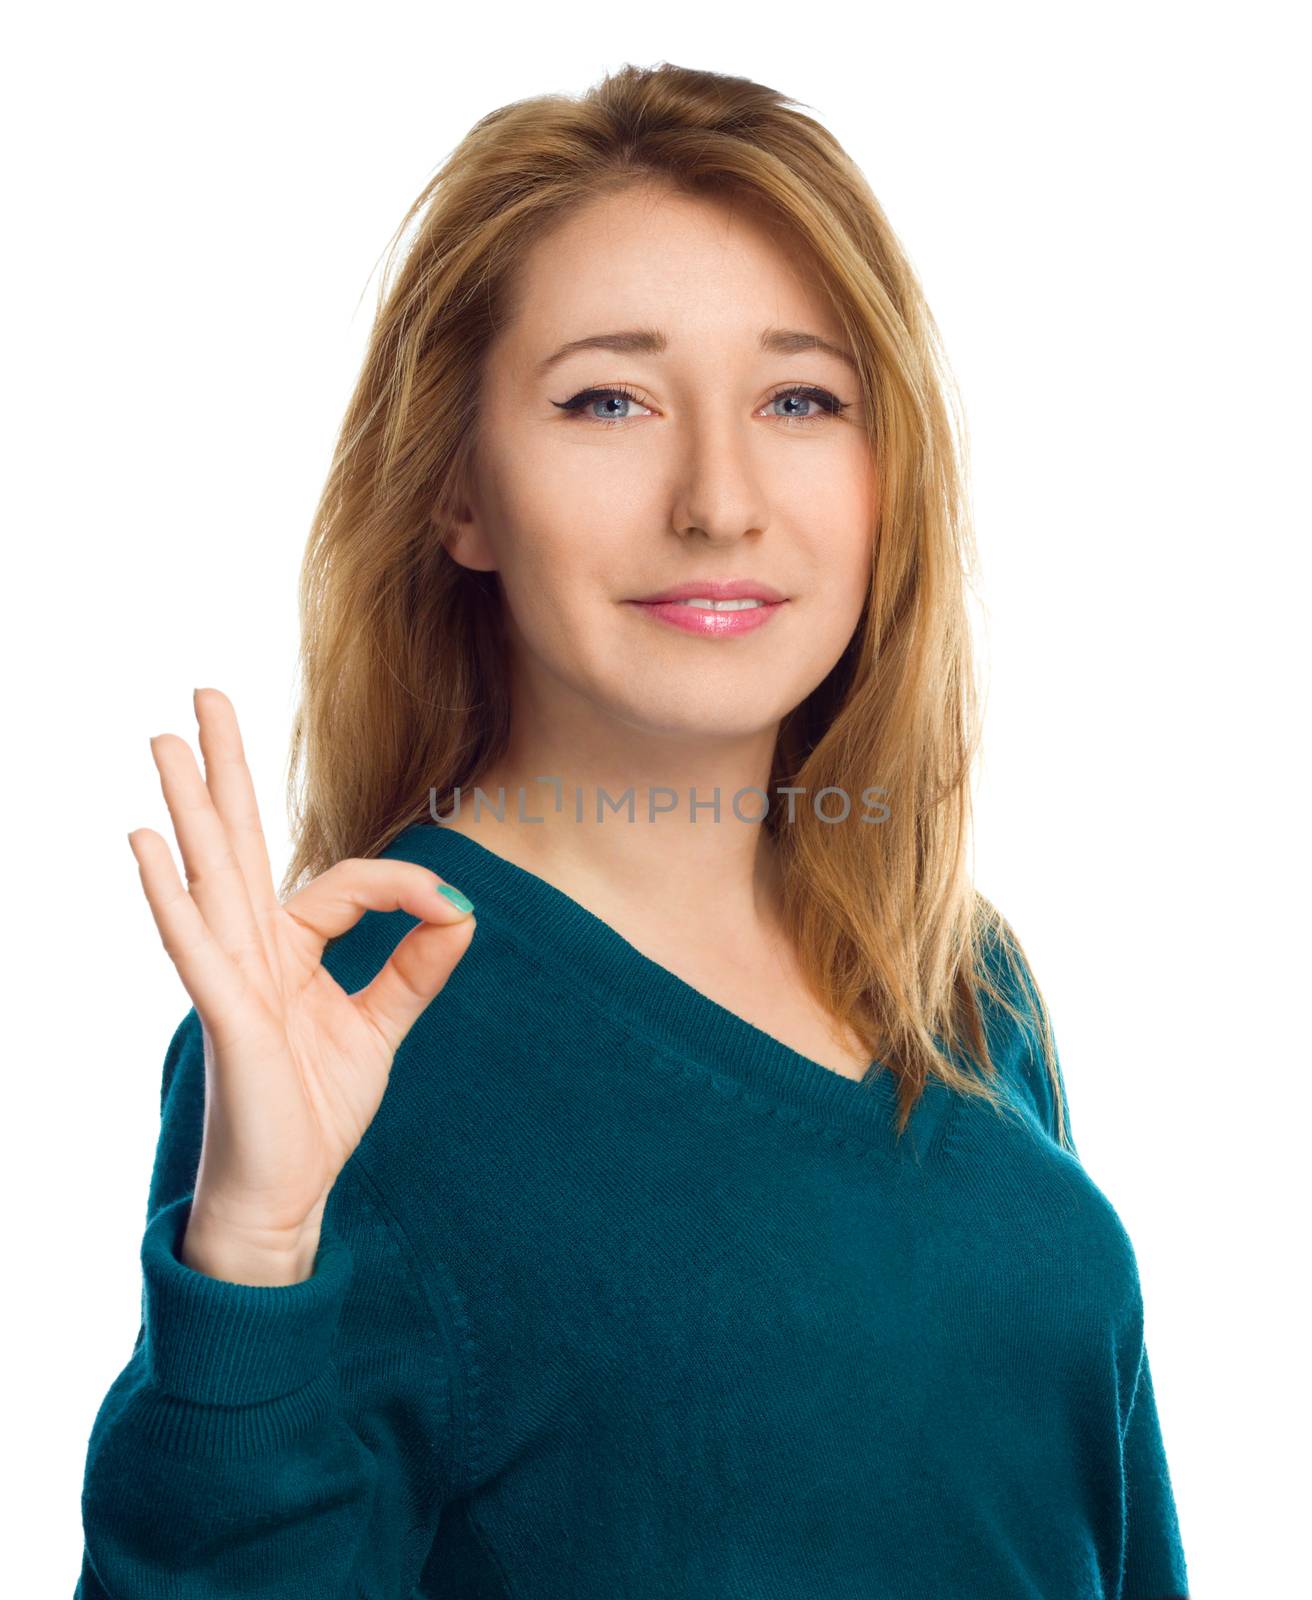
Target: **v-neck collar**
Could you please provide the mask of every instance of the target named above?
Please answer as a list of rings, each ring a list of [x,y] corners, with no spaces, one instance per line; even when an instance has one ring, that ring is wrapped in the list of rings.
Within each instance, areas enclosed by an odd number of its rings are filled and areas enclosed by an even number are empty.
[[[864,1079],[856,1081],[802,1054],[714,1000],[636,948],[604,920],[551,883],[469,837],[435,823],[416,823],[399,833],[381,853],[386,857],[410,860],[430,868],[471,898],[479,921],[494,919],[498,930],[516,942],[543,968],[559,971],[564,986],[585,985],[606,1010],[667,1049],[704,1066],[721,1087],[739,1087],[884,1151],[895,1150],[896,1086],[892,1071],[873,1061]],[[946,1084],[932,1079],[917,1103],[897,1152],[924,1163],[940,1149],[956,1096]]]

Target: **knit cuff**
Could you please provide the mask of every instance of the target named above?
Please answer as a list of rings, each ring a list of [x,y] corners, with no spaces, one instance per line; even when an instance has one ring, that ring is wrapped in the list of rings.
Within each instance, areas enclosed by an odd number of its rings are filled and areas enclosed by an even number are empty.
[[[352,1271],[351,1249],[324,1224],[311,1278],[295,1284],[271,1286],[242,1285],[210,1277],[187,1266],[179,1256],[193,1197],[188,1195],[162,1208],[145,1228],[141,1248],[146,1363],[153,1382],[162,1392],[203,1405],[256,1405],[289,1394],[317,1378],[329,1364],[336,1330]]]

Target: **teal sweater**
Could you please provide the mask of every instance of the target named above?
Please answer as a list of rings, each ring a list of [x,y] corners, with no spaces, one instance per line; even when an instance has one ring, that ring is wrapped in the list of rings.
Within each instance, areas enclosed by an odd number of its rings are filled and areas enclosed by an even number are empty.
[[[790,1049],[653,962],[572,898],[469,838],[418,823],[384,852],[428,866],[472,897],[478,926],[466,956],[399,1049],[380,1111],[330,1194],[313,1275],[298,1285],[258,1288],[208,1278],[178,1260],[201,1147],[205,1076],[197,1013],[179,1023],[164,1060],[161,1128],[142,1243],[142,1331],[95,1417],[86,1458],[80,1600],[620,1600],[1161,1600],[1186,1594],[1186,1573],[1144,1338],[1143,1300],[1131,1240],[1077,1155],[1061,1150],[1034,1034],[988,1006],[990,1038],[1015,1115],[932,1084],[897,1146],[891,1075],[855,1082]],[[377,972],[413,918],[372,912],[325,952],[329,971],[352,992]]]

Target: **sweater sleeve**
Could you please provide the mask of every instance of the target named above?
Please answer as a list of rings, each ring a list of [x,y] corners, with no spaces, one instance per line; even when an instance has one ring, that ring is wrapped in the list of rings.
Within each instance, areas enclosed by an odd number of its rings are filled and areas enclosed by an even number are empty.
[[[247,1286],[213,1278],[185,1266],[178,1253],[188,1219],[202,1137],[205,1084],[201,1026],[193,1007],[174,1033],[165,1058],[160,1130],[141,1251],[143,1316],[133,1352],[101,1404],[90,1433],[82,1494],[83,1564],[73,1600],[224,1600],[240,1594],[271,1600],[408,1600],[435,1537],[442,1508],[457,1486],[451,1382],[458,1351],[414,1270],[407,1245],[358,1162],[348,1162],[329,1197],[311,1278],[288,1286]]]
[[[1125,1563],[1119,1600],[1188,1600],[1186,1565],[1154,1394],[1146,1340],[1140,1335],[1137,1351],[1129,1351],[1129,1370],[1138,1370],[1122,1441]],[[1057,1105],[1052,1078],[1042,1057],[1038,1005],[1033,976],[1022,962],[1024,982],[1021,1005],[1027,1016],[1020,1062],[1024,1084],[1034,1112],[1049,1138],[1058,1142]],[[1054,1032],[1050,1029],[1054,1063],[1065,1111],[1066,1148],[1076,1161],[1081,1160],[1073,1137],[1065,1081]]]
[[[1147,1343],[1142,1346],[1138,1377],[1129,1412],[1123,1444],[1126,1509],[1126,1559],[1120,1600],[1187,1600],[1187,1572],[1162,1436],[1154,1397]]]
[[[1125,1566],[1120,1600],[1187,1600],[1187,1574],[1166,1456],[1153,1391],[1147,1345],[1140,1331],[1137,1354],[1138,1378],[1128,1413],[1123,1441],[1123,1488],[1125,1511]],[[1049,1075],[1040,1055],[1027,1056],[1027,1070],[1050,1137],[1057,1141],[1056,1104]],[[1067,1147],[1077,1161],[1081,1160],[1071,1132],[1068,1097],[1054,1035],[1053,1050],[1062,1099],[1066,1106]],[[1131,1371],[1137,1352],[1130,1351]]]

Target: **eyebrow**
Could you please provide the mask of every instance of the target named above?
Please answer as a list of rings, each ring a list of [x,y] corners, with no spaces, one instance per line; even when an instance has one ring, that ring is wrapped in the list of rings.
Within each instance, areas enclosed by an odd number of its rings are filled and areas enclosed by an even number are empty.
[[[667,337],[658,329],[633,329],[593,335],[567,342],[538,365],[538,376],[542,375],[568,356],[582,350],[601,349],[630,354],[662,354],[668,347]],[[759,335],[758,346],[763,353],[794,354],[815,351],[830,354],[857,370],[857,362],[850,352],[816,334],[802,330],[767,328]]]

